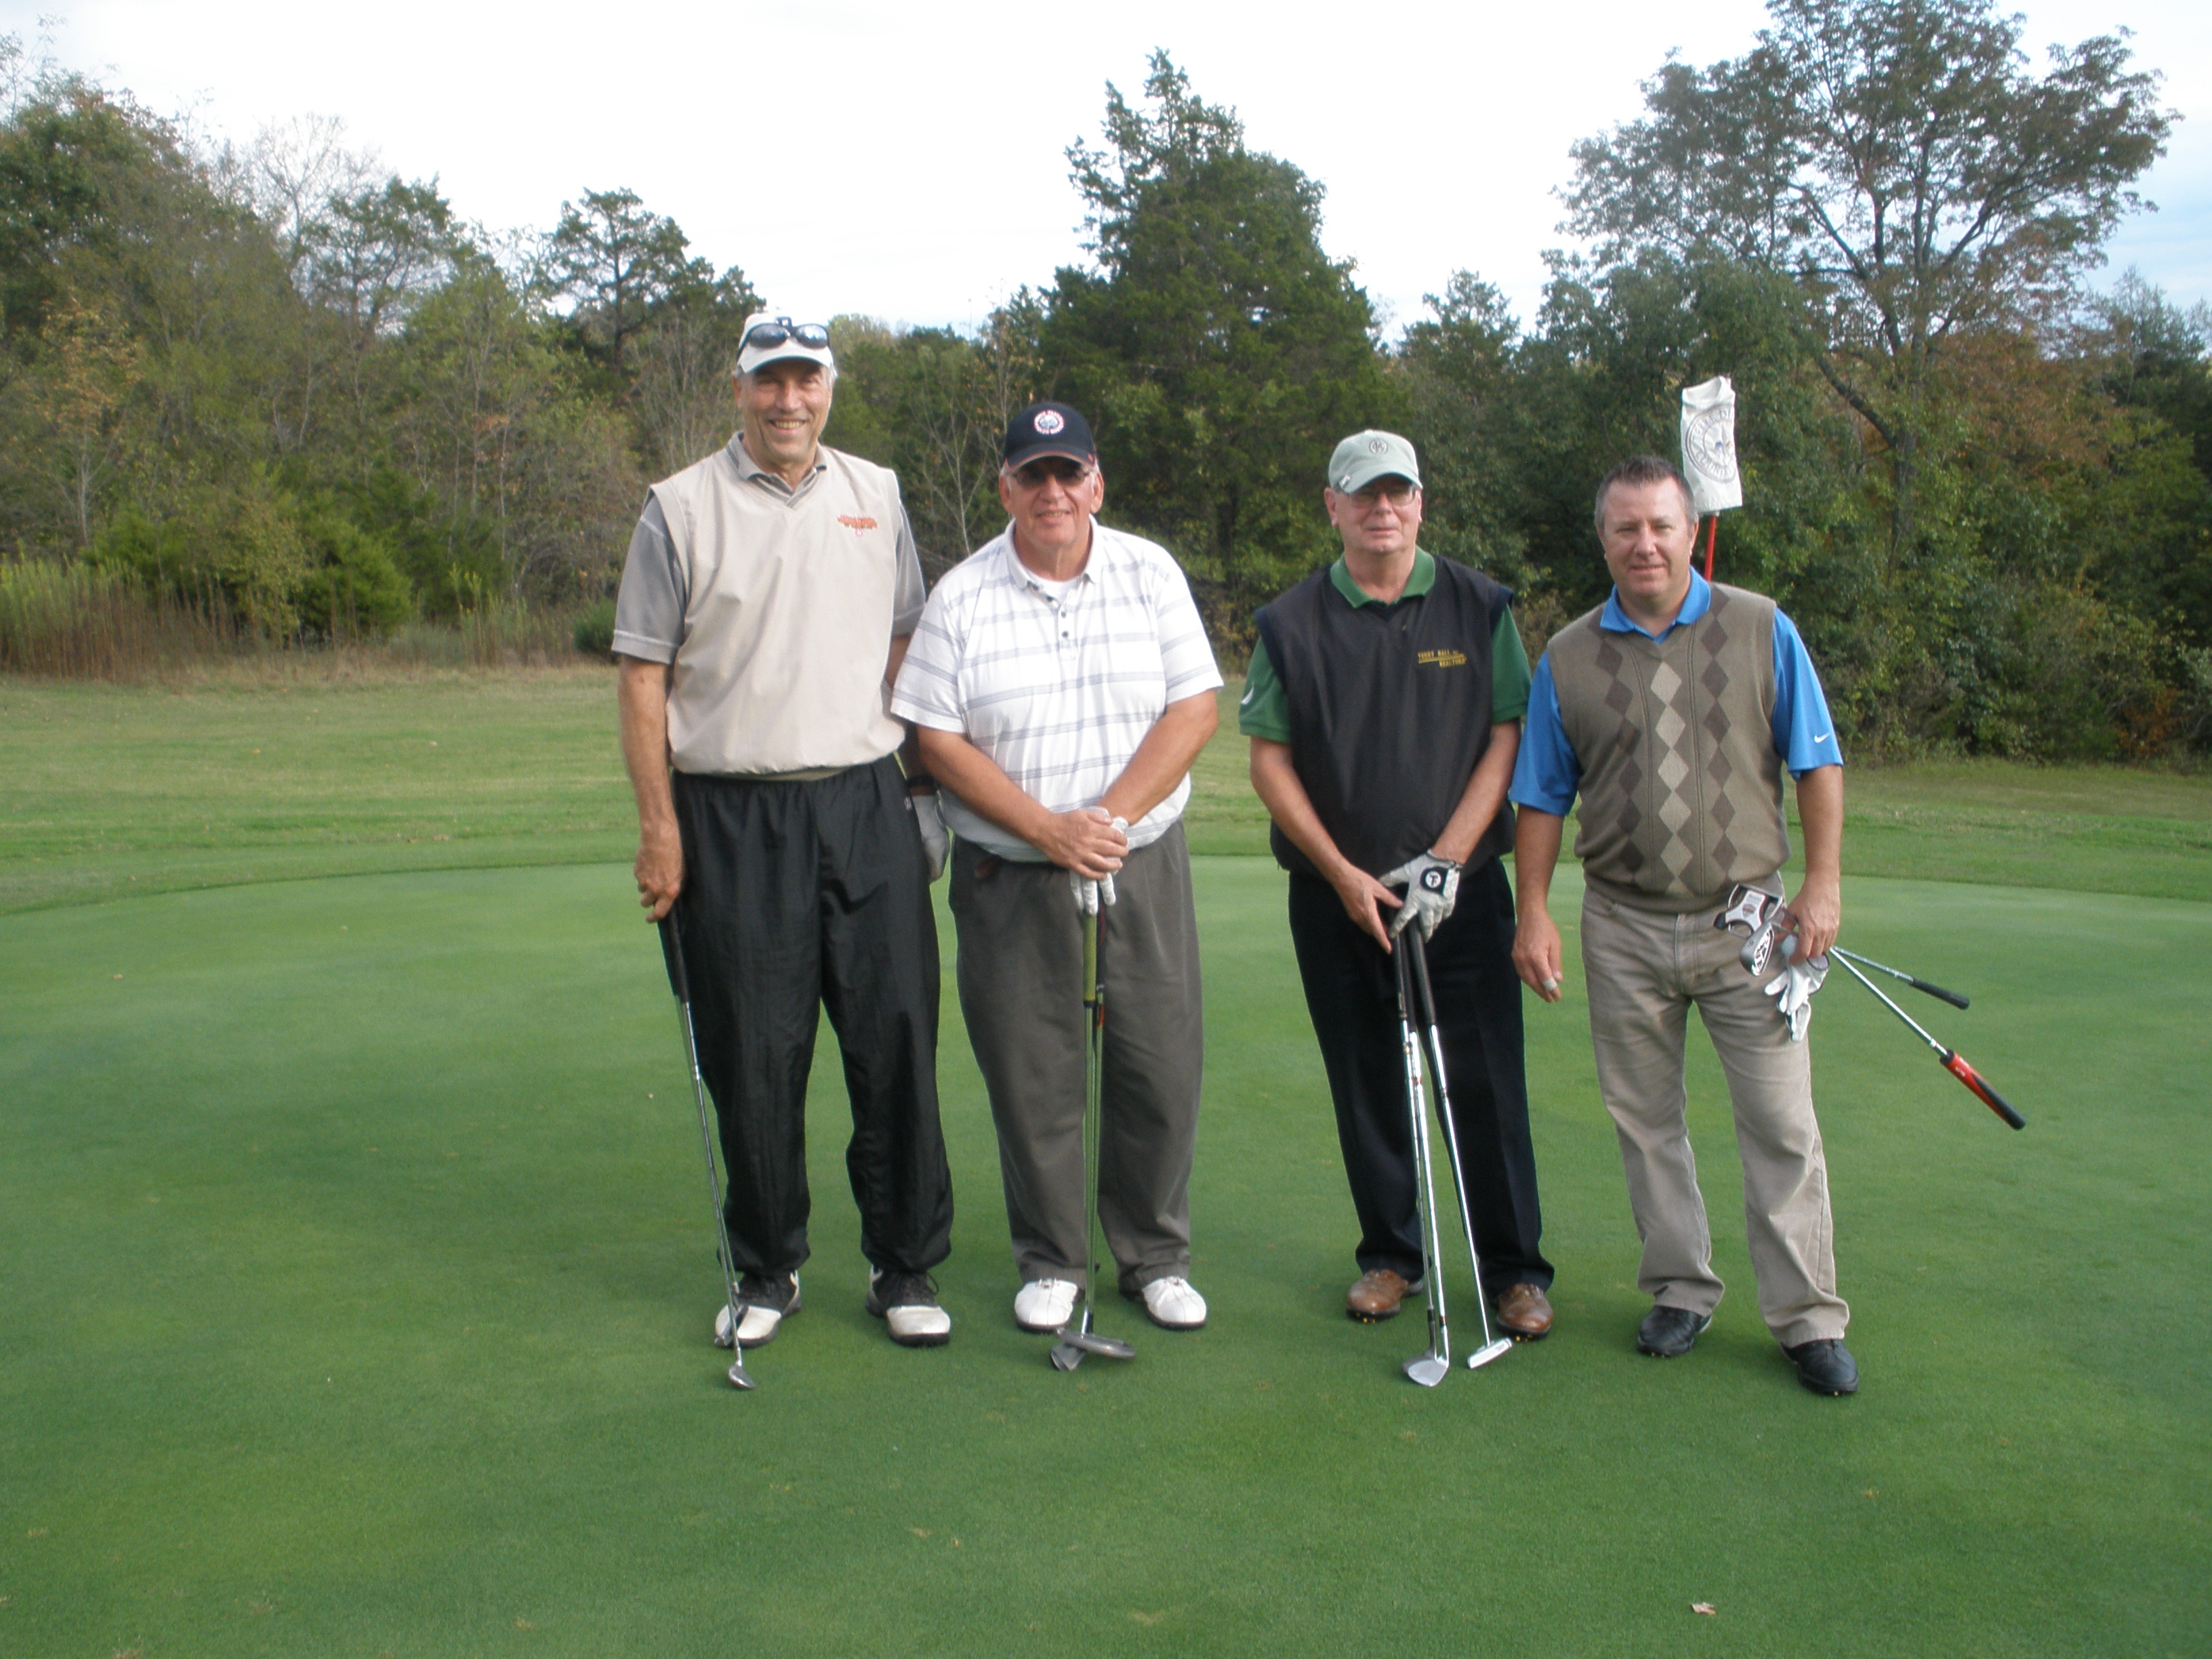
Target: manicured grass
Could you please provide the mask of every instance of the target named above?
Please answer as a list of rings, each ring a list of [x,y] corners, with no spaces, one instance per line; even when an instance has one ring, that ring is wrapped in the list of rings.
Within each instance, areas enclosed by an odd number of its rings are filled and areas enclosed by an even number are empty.
[[[0,1652],[32,1655],[1407,1654],[2196,1655],[2212,1626],[2204,1287],[2212,1267],[2203,1080],[2212,1060],[2212,908],[2110,896],[1854,878],[1847,914],[1864,948],[1973,994],[1972,1012],[1923,1007],[2031,1117],[2007,1132],[1867,996],[1838,978],[1820,997],[1814,1042],[1862,1395],[1821,1401],[1798,1389],[1756,1319],[1717,1070],[1693,1036],[1692,1115],[1729,1297],[1692,1357],[1662,1364],[1633,1354],[1635,1243],[1578,1002],[1528,1012],[1537,1139],[1561,1324],[1553,1338],[1426,1393],[1396,1375],[1419,1331],[1345,1321],[1352,1221],[1269,864],[1211,858],[1198,871],[1210,1019],[1207,1099],[1193,1196],[1207,1331],[1174,1337],[1109,1313],[1140,1356],[1061,1376],[1018,1330],[988,1116],[952,1007],[940,1066],[960,1216],[942,1285],[958,1326],[946,1350],[900,1352],[860,1310],[864,1273],[841,1164],[844,1109],[832,1051],[817,1062],[811,1159],[817,1200],[806,1311],[755,1363],[760,1390],[736,1396],[704,1340],[716,1292],[692,1109],[657,954],[618,864],[254,884],[0,917]]]
[[[635,819],[616,738],[611,670],[584,666],[498,673],[216,678],[185,688],[126,688],[0,681],[0,913],[159,891],[338,873],[620,860],[634,853]],[[1852,872],[2212,900],[2212,776],[1972,762],[1850,770],[1846,866]],[[1246,780],[1246,743],[1235,733],[1234,683],[1223,692],[1221,732],[1195,767],[1186,826],[1195,853],[1267,854],[1267,819]]]

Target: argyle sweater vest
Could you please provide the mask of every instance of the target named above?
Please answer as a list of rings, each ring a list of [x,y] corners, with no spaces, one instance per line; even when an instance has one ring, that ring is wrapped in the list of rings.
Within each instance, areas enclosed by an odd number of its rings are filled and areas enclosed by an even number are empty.
[[[1680,914],[1717,905],[1736,882],[1765,884],[1790,855],[1782,785],[1784,764],[1772,740],[1774,602],[1747,590],[1714,584],[1708,614],[1657,639],[1601,629],[1601,608],[1583,615],[1553,637],[1547,650],[1565,733],[1581,769],[1579,828],[1574,850],[1592,887],[1622,902]]]

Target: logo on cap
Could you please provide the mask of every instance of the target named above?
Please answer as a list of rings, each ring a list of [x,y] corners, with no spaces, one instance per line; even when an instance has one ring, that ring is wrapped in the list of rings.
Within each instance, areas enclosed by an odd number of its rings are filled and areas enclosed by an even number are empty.
[[[1378,438],[1370,440],[1368,447],[1370,453],[1377,455],[1382,455],[1389,453],[1390,445],[1385,440]]]
[[[1048,436],[1057,434],[1064,429],[1066,423],[1064,417],[1057,411],[1047,410],[1039,412],[1033,419],[1033,428],[1038,434]]]

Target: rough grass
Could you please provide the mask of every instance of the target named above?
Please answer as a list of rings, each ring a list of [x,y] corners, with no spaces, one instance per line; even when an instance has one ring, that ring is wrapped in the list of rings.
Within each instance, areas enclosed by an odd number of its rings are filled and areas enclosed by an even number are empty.
[[[1832,980],[1814,1025],[1842,1270],[1866,1391],[1843,1402],[1804,1395],[1758,1324],[1733,1194],[1739,1177],[1715,1066],[1693,1036],[1692,1115],[1729,1297],[1693,1356],[1662,1365],[1633,1354],[1635,1243],[1578,1001],[1529,1013],[1536,1137],[1561,1323],[1553,1338],[1426,1393],[1396,1374],[1419,1330],[1345,1320],[1353,1224],[1270,865],[1212,858],[1197,872],[1210,1015],[1207,1094],[1194,1188],[1198,1279],[1214,1305],[1206,1332],[1173,1338],[1109,1310],[1139,1357],[1061,1376],[1010,1320],[1012,1281],[981,1084],[950,1008],[940,1066],[960,1218],[941,1280],[957,1335],[944,1351],[896,1351],[865,1314],[835,1059],[817,1065],[811,1155],[817,1205],[805,1311],[755,1363],[760,1390],[735,1396],[704,1340],[716,1292],[690,1100],[659,958],[619,866],[418,873],[249,886],[0,917],[0,1650],[27,1655],[1267,1655],[2160,1656],[2202,1654],[2212,1617],[2204,1287],[2212,1261],[2202,1082],[2212,1057],[2212,911],[2202,906],[1947,884],[1851,880],[1852,929],[1869,950],[1972,993],[1972,1012],[1925,1007],[2031,1117],[2008,1133],[1860,991]]]

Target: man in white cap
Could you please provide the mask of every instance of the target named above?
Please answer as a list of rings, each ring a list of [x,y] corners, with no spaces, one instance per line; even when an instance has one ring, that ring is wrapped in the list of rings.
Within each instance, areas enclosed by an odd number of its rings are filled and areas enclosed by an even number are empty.
[[[1013,1307],[1018,1325],[1042,1333],[1067,1324],[1089,1249],[1083,1140],[1085,1065],[1082,911],[1097,913],[1107,1006],[1097,1206],[1123,1291],[1164,1328],[1194,1329],[1206,1322],[1206,1303],[1189,1281],[1188,1185],[1200,1103],[1203,1040],[1199,957],[1188,851],[1180,820],[1192,762],[1215,730],[1219,676],[1185,578],[1164,548],[1098,524],[1104,489],[1089,426],[1074,408],[1046,401],[1018,411],[1006,429],[1000,490],[1011,525],[946,575],[932,595],[896,684],[893,711],[912,722],[958,839],[949,898],[958,933],[961,1005],[994,1111],[1019,1288]]]
[[[1508,590],[1478,572],[1418,549],[1423,495],[1413,446],[1397,434],[1369,430],[1346,438],[1333,453],[1323,501],[1344,555],[1263,608],[1239,714],[1255,787],[1273,817],[1273,850],[1288,872],[1290,931],[1329,1084],[1361,1236],[1346,1313],[1366,1323],[1393,1317],[1423,1280],[1414,1165],[1392,955],[1408,926],[1423,937],[1483,1282],[1504,1328],[1517,1340],[1541,1339],[1553,1325],[1525,1083],[1521,997],[1513,964],[1514,901],[1498,857],[1510,844],[1513,818],[1505,800],[1530,678]]]
[[[641,817],[635,883],[652,916],[680,915],[702,1070],[716,1106],[728,1179],[726,1218],[737,1272],[738,1325],[720,1315],[714,1340],[750,1347],[767,1342],[801,1305],[798,1272],[810,1252],[803,1115],[816,1031],[824,1006],[837,1035],[855,1128],[846,1157],[870,1271],[866,1304],[902,1346],[942,1345],[951,1331],[928,1273],[948,1255],[952,1206],[934,1081],[939,972],[929,888],[946,854],[932,783],[898,759],[904,732],[887,700],[925,599],[918,552],[892,472],[820,445],[836,376],[826,326],[758,313],[748,319],[734,374],[741,429],[722,450],[653,487],[631,543],[615,617],[623,747]]]

